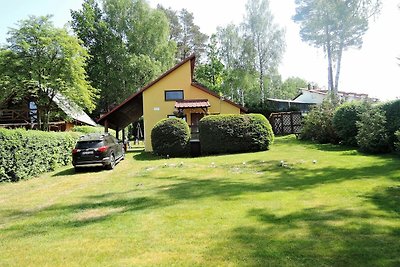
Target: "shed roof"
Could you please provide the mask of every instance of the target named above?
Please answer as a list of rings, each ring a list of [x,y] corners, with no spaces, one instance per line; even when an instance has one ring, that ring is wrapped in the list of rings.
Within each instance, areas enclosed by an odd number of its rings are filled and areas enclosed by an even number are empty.
[[[53,101],[64,113],[77,121],[84,123],[88,125],[95,126],[97,125],[77,104],[72,101],[68,99],[63,95],[57,92],[53,98]]]

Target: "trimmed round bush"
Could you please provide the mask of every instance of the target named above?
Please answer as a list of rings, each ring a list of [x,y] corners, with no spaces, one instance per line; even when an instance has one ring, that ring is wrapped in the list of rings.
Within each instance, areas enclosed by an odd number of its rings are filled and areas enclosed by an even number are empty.
[[[366,103],[362,102],[350,102],[342,105],[338,107],[334,113],[333,120],[333,126],[342,144],[353,146],[357,146],[357,142],[356,137],[358,130],[356,122],[360,120],[360,115],[368,109]]]
[[[151,132],[151,136],[153,151],[156,155],[166,156],[168,155],[172,157],[183,156],[188,156],[190,149],[190,132],[188,124],[184,120],[177,118],[168,118],[160,121],[155,125]]]
[[[214,154],[233,153],[248,152],[268,150],[274,139],[272,128],[268,120],[262,114],[230,115],[213,115],[207,116],[201,119],[199,125],[201,150],[202,154]]]

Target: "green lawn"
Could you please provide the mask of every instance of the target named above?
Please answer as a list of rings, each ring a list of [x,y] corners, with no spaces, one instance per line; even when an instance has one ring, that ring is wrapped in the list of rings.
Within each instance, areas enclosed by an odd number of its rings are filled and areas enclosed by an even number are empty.
[[[0,266],[172,266],[400,266],[400,159],[393,156],[367,156],[350,149],[327,145],[317,145],[298,141],[293,137],[278,138],[270,151],[255,153],[184,159],[160,159],[139,151],[128,153],[126,159],[112,171],[92,170],[75,174],[71,166],[18,184],[0,184]],[[285,161],[285,166],[280,166],[281,160]]]

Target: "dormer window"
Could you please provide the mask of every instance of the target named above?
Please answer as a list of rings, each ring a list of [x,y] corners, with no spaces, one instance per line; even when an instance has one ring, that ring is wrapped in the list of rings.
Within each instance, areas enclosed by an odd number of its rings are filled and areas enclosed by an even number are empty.
[[[184,98],[184,94],[183,90],[169,90],[165,91],[165,101],[170,101],[183,100]]]

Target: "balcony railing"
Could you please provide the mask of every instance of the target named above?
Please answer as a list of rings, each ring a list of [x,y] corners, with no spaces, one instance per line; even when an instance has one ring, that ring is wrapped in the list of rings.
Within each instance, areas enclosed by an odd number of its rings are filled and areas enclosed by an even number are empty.
[[[7,122],[26,121],[30,121],[29,112],[29,110],[20,110],[4,109],[0,109],[0,121]]]

